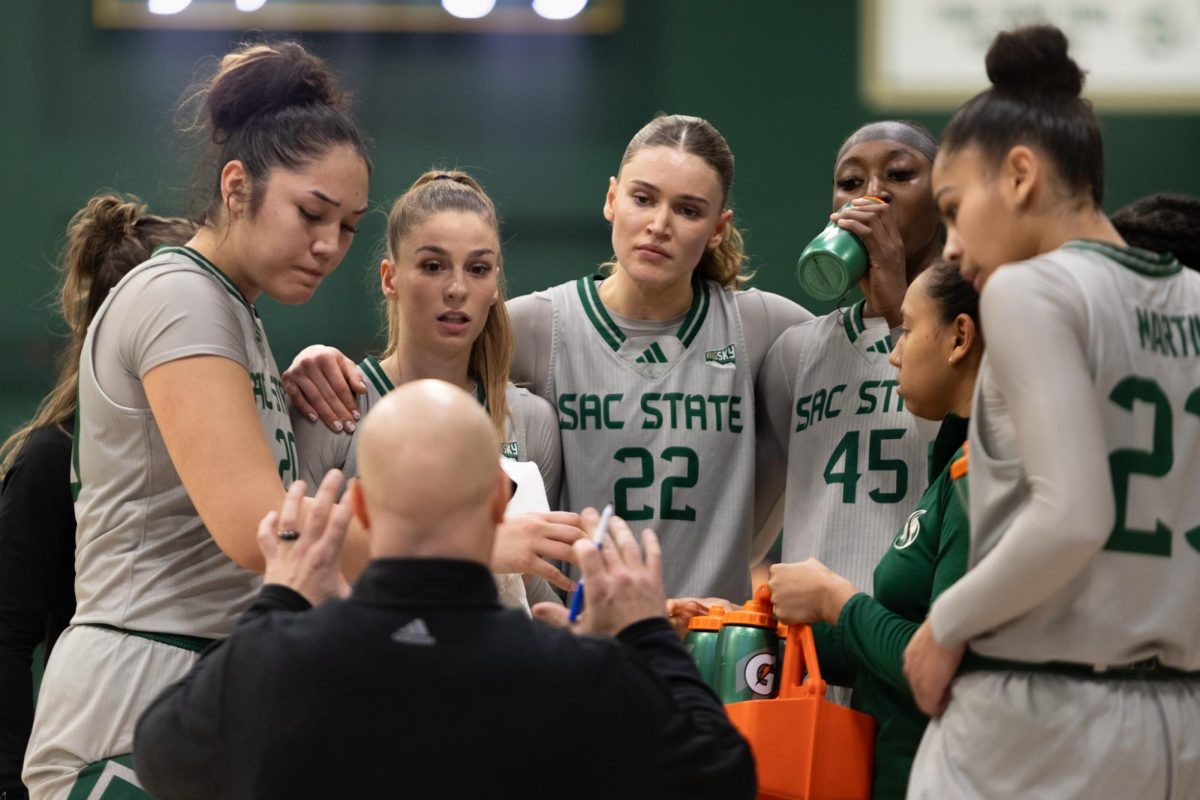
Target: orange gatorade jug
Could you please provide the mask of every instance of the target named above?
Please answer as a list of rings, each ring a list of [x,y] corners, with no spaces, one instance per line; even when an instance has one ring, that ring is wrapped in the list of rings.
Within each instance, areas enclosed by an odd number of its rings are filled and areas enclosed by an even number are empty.
[[[820,799],[856,800],[870,798],[875,724],[870,716],[825,700],[826,684],[821,676],[810,625],[789,625],[777,698],[726,704],[727,715],[750,744],[756,763],[760,800],[814,800]],[[802,682],[803,669],[808,672]]]

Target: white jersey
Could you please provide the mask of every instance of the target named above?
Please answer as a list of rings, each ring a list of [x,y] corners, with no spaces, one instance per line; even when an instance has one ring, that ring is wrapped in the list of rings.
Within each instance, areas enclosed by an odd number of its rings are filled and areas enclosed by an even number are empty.
[[[506,400],[510,412],[506,421],[506,435],[500,445],[500,455],[514,461],[533,461],[538,465],[551,505],[555,502],[559,489],[561,461],[557,427],[552,407],[543,399],[509,383],[506,389]],[[356,449],[357,431],[350,435],[332,432],[324,424],[312,422],[293,410],[293,420],[300,465],[300,475],[306,482],[309,493],[313,495],[328,469],[341,469],[348,478],[357,475]],[[362,418],[385,395],[395,388],[376,358],[368,355],[358,366],[366,387],[366,392],[358,396],[358,409]],[[486,408],[487,400],[481,384],[476,389],[476,397]]]
[[[600,300],[597,279],[588,277],[552,288],[553,326],[548,396],[555,399],[562,438],[564,473],[562,503],[563,508],[603,507],[609,501],[634,530],[653,527],[663,544],[664,584],[669,595],[719,596],[738,601],[749,596],[749,554],[754,522],[755,431],[753,377],[734,291],[706,281],[694,280],[692,305],[674,334],[627,336]]]
[[[989,348],[978,377],[970,437],[971,571],[937,601],[932,611],[935,634],[944,644],[970,640],[972,649],[991,657],[1031,662],[1066,661],[1106,667],[1155,658],[1165,666],[1200,671],[1200,458],[1200,275],[1184,269],[1171,257],[1089,241],[1073,241],[1056,251],[998,270],[984,289],[981,308]]]
[[[864,591],[871,592],[874,570],[925,489],[928,447],[937,426],[919,426],[899,395],[896,370],[887,362],[891,347],[890,333],[883,318],[864,318],[864,301],[793,327],[782,334],[768,354],[759,383],[765,437],[773,437],[786,452],[787,466],[782,560],[792,562],[815,557]]]
[[[231,281],[194,249],[170,246],[127,274],[104,301],[89,328],[81,354],[78,409],[72,468],[77,526],[76,579],[77,610],[72,623],[102,624],[130,630],[214,638],[225,636],[259,589],[260,577],[230,561],[204,526],[173,465],[141,386],[141,378],[156,366],[193,355],[216,355],[236,361],[248,371],[247,391],[252,391],[263,435],[276,457],[281,479],[290,484],[297,472],[292,430],[278,372],[260,320]]]

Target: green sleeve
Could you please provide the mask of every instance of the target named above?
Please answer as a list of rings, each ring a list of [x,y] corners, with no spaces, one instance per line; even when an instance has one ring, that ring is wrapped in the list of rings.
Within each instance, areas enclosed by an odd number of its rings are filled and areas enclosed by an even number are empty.
[[[935,565],[934,577],[930,597],[930,607],[938,596],[964,575],[967,570],[970,538],[969,524],[966,510],[962,501],[952,489],[957,481],[951,483],[952,490],[943,512],[943,523]],[[958,480],[964,481],[968,479],[964,476]]]
[[[860,664],[888,684],[911,696],[911,690],[903,674],[903,651],[920,624],[889,610],[873,597],[860,593],[852,597],[843,608],[837,622],[842,645]],[[968,524],[960,502],[949,494],[943,513],[943,523],[939,535],[939,545],[935,560],[932,584],[929,588],[930,603],[965,573],[969,540]]]
[[[816,647],[821,676],[829,685],[852,687],[857,676],[858,662],[856,658],[843,644],[840,628],[822,622],[816,622],[811,625]]]

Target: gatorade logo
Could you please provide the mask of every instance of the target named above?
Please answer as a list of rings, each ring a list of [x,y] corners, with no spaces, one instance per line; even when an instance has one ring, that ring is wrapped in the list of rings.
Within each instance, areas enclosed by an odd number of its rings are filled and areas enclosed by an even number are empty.
[[[917,539],[920,533],[920,517],[928,512],[924,509],[918,509],[911,514],[907,520],[903,528],[894,541],[893,545],[894,549],[900,550],[905,549],[912,545]]]
[[[735,345],[732,343],[722,349],[706,351],[705,356],[706,363],[720,367],[731,366],[736,364]]]
[[[502,457],[512,460],[518,460],[519,456],[518,449],[518,445],[516,441],[501,442],[500,451]]]
[[[763,652],[754,655],[746,661],[744,669],[744,677],[747,688],[756,695],[763,697],[769,697],[773,694],[775,679],[775,654],[770,652]]]

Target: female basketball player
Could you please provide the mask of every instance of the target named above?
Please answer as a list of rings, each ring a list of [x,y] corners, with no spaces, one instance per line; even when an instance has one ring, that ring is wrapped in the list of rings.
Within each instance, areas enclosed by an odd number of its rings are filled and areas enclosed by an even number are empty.
[[[185,673],[205,644],[225,635],[255,594],[263,561],[255,539],[258,522],[277,503],[298,471],[290,420],[266,336],[252,304],[262,293],[287,304],[305,302],[344,256],[366,205],[369,165],[365,146],[329,67],[294,43],[245,47],[225,57],[198,99],[215,150],[209,203],[188,246],[166,249],[127,275],[99,307],[80,354],[78,415],[72,463],[78,525],[76,564],[77,612],[49,660],[23,775],[34,797],[50,798],[137,785],[129,759],[135,718],[152,696]],[[365,537],[359,536],[345,562],[351,575],[366,561]]]
[[[938,599],[906,650],[906,673],[920,707],[942,717],[930,724],[914,764],[909,797],[1188,797],[1200,786],[1200,753],[1193,733],[1200,728],[1200,630],[1194,613],[1200,602],[1200,497],[1194,490],[1200,458],[1200,277],[1170,257],[1127,248],[1102,211],[1103,159],[1101,136],[1089,103],[1079,98],[1084,75],[1068,54],[1065,36],[1045,25],[998,35],[986,57],[991,86],[961,108],[948,125],[933,173],[936,201],[962,259],[964,274],[982,289],[981,312],[988,349],[978,379],[970,435],[971,570]],[[962,673],[946,693],[962,658]]]
[[[0,446],[0,470],[5,483],[0,502],[0,720],[0,796],[24,797],[20,774],[33,717],[31,661],[36,646],[42,642],[46,658],[74,612],[74,561],[76,528],[69,478],[80,352],[90,320],[113,286],[131,269],[149,258],[157,246],[184,244],[195,232],[195,225],[187,220],[154,215],[137,199],[105,194],[94,197],[71,219],[60,267],[59,307],[70,333],[59,358],[59,377],[33,417]]]
[[[446,380],[475,394],[489,411],[501,442],[501,455],[516,461],[532,461],[538,466],[548,497],[558,497],[561,464],[560,440],[555,412],[545,400],[507,382],[512,350],[512,329],[504,302],[499,220],[492,200],[475,180],[461,171],[434,171],[423,174],[393,205],[387,225],[387,255],[380,267],[381,288],[387,303],[387,345],[382,357],[367,356],[358,366],[368,391],[357,401],[360,416],[393,387],[412,380],[431,377]],[[340,468],[349,476],[357,474],[353,436],[342,435],[297,413],[292,417],[304,480],[314,491],[329,468]],[[560,560],[573,560],[570,544],[582,534],[577,514],[555,513],[507,521],[507,528],[524,525],[558,534],[559,539],[546,538],[542,555]],[[493,567],[504,573],[533,572],[569,588],[572,584],[551,565],[528,550],[512,550],[513,530],[501,531]],[[546,590],[532,599],[554,599],[553,593]],[[528,585],[548,589],[541,580]],[[507,591],[526,595],[514,585]]]
[[[940,246],[939,226],[929,181],[937,143],[925,128],[908,121],[880,121],[860,127],[843,143],[834,165],[833,220],[859,237],[868,251],[868,268],[860,282],[863,300],[787,331],[773,346],[760,379],[764,448],[777,450],[787,460],[783,550],[784,562],[814,557],[869,593],[873,570],[924,487],[927,446],[937,424],[919,425],[905,409],[888,355],[899,332],[900,306],[907,285],[931,263]],[[874,204],[865,195],[885,201]]]

